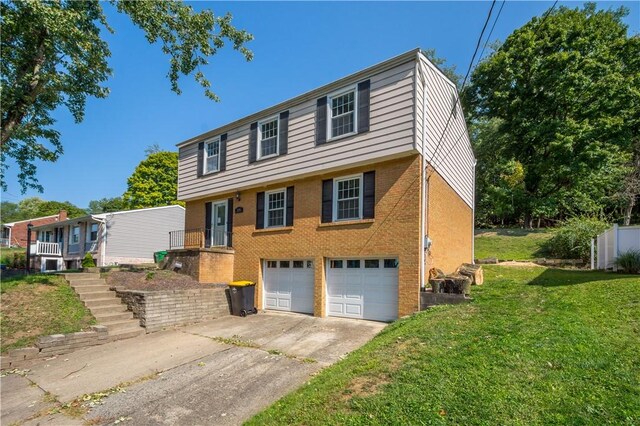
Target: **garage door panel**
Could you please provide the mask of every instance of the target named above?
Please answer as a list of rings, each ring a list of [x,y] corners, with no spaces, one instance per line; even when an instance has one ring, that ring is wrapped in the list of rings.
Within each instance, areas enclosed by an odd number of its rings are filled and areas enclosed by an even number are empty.
[[[329,316],[337,316],[388,321],[398,319],[398,268],[384,268],[384,259],[363,259],[350,262],[344,259],[331,261],[327,263],[327,280],[328,312]],[[348,269],[348,265],[354,266],[359,264],[359,268],[353,267]],[[388,262],[397,265],[397,261]]]
[[[303,267],[292,267],[292,265],[299,265],[298,261],[285,261],[266,261],[264,271],[264,288],[265,294],[264,298],[266,308],[275,310],[299,312],[304,313],[313,313],[314,283],[314,270],[312,261],[304,261]]]

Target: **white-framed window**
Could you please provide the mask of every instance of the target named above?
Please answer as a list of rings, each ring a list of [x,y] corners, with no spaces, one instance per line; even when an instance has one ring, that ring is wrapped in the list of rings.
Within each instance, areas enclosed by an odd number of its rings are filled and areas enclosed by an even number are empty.
[[[356,121],[357,103],[356,88],[352,87],[345,90],[333,94],[328,97],[329,119],[327,120],[328,124],[328,131],[329,139],[335,138],[356,133]]]
[[[265,218],[264,222],[267,228],[274,227],[281,227],[285,225],[286,221],[286,189],[278,189],[280,190],[269,191],[265,193]]]
[[[273,156],[277,156],[279,153],[279,141],[278,120],[278,116],[277,116],[258,122],[258,135],[257,158],[260,159]]]
[[[69,238],[69,244],[73,245],[74,244],[78,244],[80,240],[79,238],[80,236],[80,226],[78,225],[74,225],[76,226],[71,226]]]
[[[333,215],[334,221],[349,220],[356,220],[362,218],[362,197],[363,193],[362,188],[362,175],[355,175],[346,177],[334,179],[334,183],[333,188],[334,192],[333,197]]]
[[[205,142],[204,149],[204,169],[203,173],[209,173],[218,171],[220,168],[220,138],[216,138],[209,141]]]
[[[87,234],[86,236],[87,242],[93,242],[97,241],[98,235],[98,231],[99,225],[96,223],[92,223],[88,225]]]

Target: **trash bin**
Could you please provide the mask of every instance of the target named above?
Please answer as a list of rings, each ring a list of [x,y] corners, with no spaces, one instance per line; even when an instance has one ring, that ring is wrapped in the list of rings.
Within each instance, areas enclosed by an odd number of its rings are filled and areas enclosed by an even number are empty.
[[[257,314],[257,309],[254,303],[255,283],[250,281],[234,281],[229,284],[229,288],[231,303],[231,310],[233,315],[244,317],[249,314]]]
[[[167,254],[167,251],[159,251],[154,253],[155,263],[160,263],[163,261]]]

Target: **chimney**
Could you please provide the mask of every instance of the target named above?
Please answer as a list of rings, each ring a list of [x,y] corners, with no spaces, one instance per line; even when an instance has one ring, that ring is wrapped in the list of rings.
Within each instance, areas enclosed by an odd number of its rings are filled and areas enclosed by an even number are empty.
[[[58,216],[58,221],[63,221],[67,219],[67,211],[65,210],[60,210]]]

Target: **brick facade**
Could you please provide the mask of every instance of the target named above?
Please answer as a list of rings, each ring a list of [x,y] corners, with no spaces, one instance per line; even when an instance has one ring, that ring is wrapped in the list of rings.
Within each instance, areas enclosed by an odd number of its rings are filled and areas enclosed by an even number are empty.
[[[435,267],[440,269],[447,273],[451,273],[463,263],[473,263],[472,249],[473,245],[473,211],[457,194],[437,172],[429,168],[428,177],[428,201],[426,233],[432,241],[431,249],[427,253],[425,274],[429,274],[427,269]]]
[[[421,182],[424,176],[421,172],[422,158],[418,154],[398,159],[314,177],[242,191],[239,200],[234,199],[234,208],[241,208],[243,212],[234,214],[233,235],[234,260],[233,280],[250,280],[256,282],[256,305],[262,309],[262,268],[264,259],[290,259],[313,260],[315,269],[314,312],[315,316],[326,316],[326,293],[325,268],[327,259],[338,257],[364,258],[368,257],[387,258],[396,257],[399,261],[399,316],[408,315],[420,309],[420,230]],[[427,255],[425,272],[433,266],[450,272],[462,263],[471,261],[472,210],[436,172],[430,176],[428,191],[428,233],[434,243]],[[356,221],[324,224],[320,221],[322,187],[322,180],[371,171],[375,169],[375,218]],[[294,223],[292,227],[265,229],[256,229],[256,196],[258,192],[283,188],[295,186]],[[187,202],[185,229],[205,228],[205,203],[235,196],[230,192],[210,199]]]
[[[65,210],[61,210],[58,214],[54,215],[15,222],[11,229],[11,239],[10,244],[19,246],[20,247],[26,247],[27,243],[27,226],[30,222],[34,227],[53,223],[63,221],[67,219],[67,213]],[[31,236],[31,242],[34,243],[37,239],[34,231]]]

